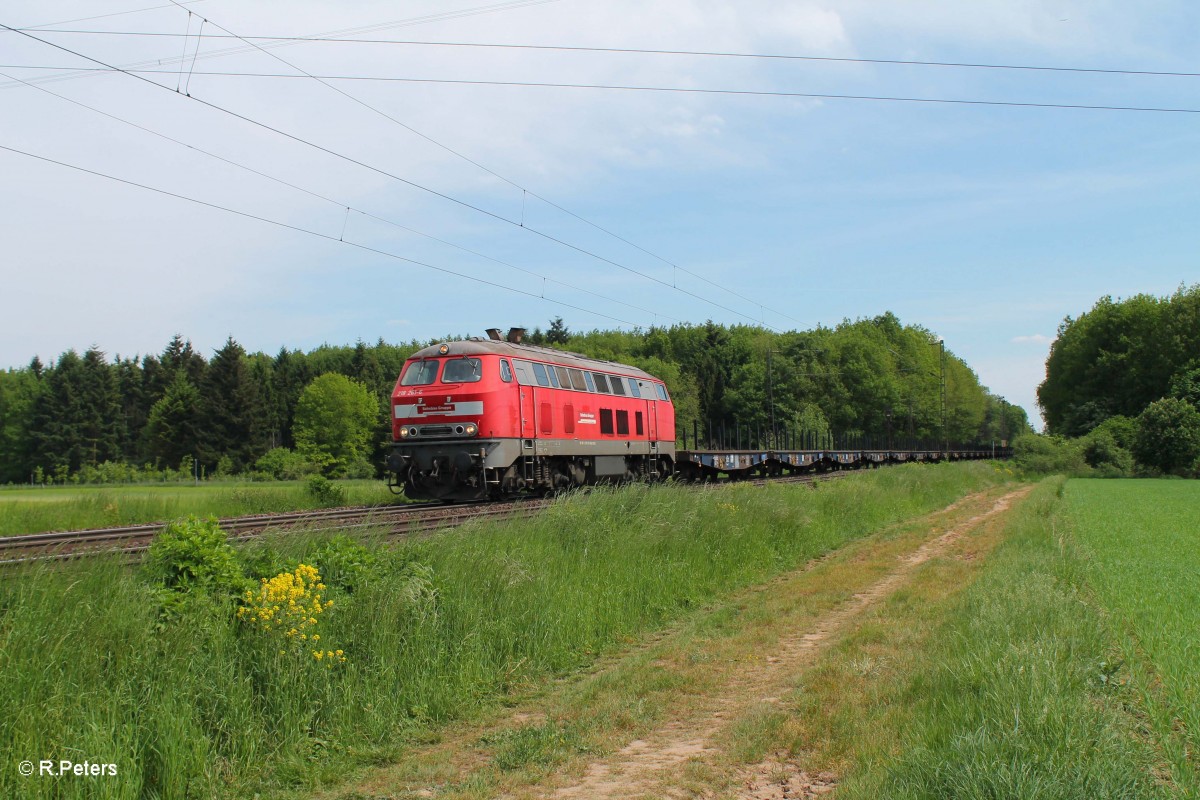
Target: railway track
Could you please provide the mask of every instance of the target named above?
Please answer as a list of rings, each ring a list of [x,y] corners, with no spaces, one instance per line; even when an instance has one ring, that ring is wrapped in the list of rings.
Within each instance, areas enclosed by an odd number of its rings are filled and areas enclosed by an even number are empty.
[[[546,505],[547,501],[530,500],[499,504],[419,505],[384,507],[361,507],[228,518],[218,521],[232,540],[246,540],[268,532],[365,529],[381,530],[390,536],[412,536],[459,525],[473,519],[498,518],[517,518],[531,516]],[[157,523],[132,526],[56,532],[0,537],[0,565],[39,560],[59,560],[106,553],[138,554],[146,550],[155,536],[165,528],[164,524]]]
[[[258,515],[220,519],[219,524],[232,540],[247,540],[267,532],[366,529],[382,530],[387,536],[402,537],[416,536],[459,525],[471,520],[520,518],[533,516],[552,501],[540,498],[502,503],[436,504],[417,504],[405,506],[370,506],[314,511]],[[37,560],[60,560],[114,552],[135,555],[148,549],[151,542],[166,526],[161,523],[130,526],[42,533],[0,537],[0,565],[20,563]],[[813,483],[844,477],[849,471],[829,472],[747,480],[748,484],[763,485],[770,483]]]

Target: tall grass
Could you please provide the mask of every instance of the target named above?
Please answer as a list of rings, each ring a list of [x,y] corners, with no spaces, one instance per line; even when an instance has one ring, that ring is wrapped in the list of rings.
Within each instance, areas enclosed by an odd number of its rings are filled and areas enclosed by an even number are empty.
[[[117,763],[118,778],[21,778],[13,769],[0,769],[0,796],[109,797],[245,796],[331,782],[354,766],[394,758],[414,733],[468,715],[534,683],[588,663],[602,653],[735,588],[769,577],[888,524],[944,505],[967,492],[1003,480],[1004,472],[986,464],[899,467],[820,486],[729,486],[697,491],[674,487],[635,487],[566,498],[532,520],[464,527],[441,536],[393,548],[331,548],[327,540],[313,535],[259,542],[242,553],[248,571],[266,577],[303,561],[321,568],[334,604],[321,619],[322,647],[343,649],[348,662],[331,666],[237,621],[230,605],[200,596],[160,614],[161,591],[119,563],[95,561],[9,573],[0,585],[0,749],[4,765],[45,758]]]
[[[73,530],[164,521],[192,514],[225,517],[309,509],[319,507],[303,481],[270,483],[206,483],[199,485],[150,485],[126,487],[21,488],[0,490],[0,536],[59,530]],[[356,505],[393,502],[395,498],[381,481],[340,481],[336,484],[347,489],[347,504]]]
[[[869,771],[853,773],[839,789],[839,797],[941,800],[945,798],[1015,798],[1030,799],[1127,798],[1131,800],[1172,796],[1155,778],[1157,759],[1153,744],[1139,734],[1139,720],[1128,712],[1137,699],[1119,671],[1120,658],[1104,621],[1090,603],[1079,556],[1061,533],[1065,522],[1060,496],[1062,477],[1043,484],[1013,514],[1008,537],[990,559],[979,579],[951,606],[898,701],[911,709],[901,724],[896,752]]]

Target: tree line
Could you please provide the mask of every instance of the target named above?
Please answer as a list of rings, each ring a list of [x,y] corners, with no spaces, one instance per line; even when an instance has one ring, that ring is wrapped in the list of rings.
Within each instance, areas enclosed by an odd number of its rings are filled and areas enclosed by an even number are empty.
[[[0,483],[147,478],[155,476],[264,474],[283,478],[318,469],[330,475],[376,475],[390,437],[388,398],[407,356],[436,341],[322,346],[308,353],[283,348],[275,355],[248,352],[231,337],[207,359],[179,334],[159,354],[110,359],[98,348],[63,353],[52,365],[34,358],[27,367],[0,372]],[[559,317],[526,340],[636,366],[664,379],[673,396],[680,436],[713,429],[777,430],[823,437],[832,433],[868,438],[876,443],[914,441],[984,442],[1013,438],[1030,428],[1023,410],[990,393],[962,360],[940,347],[936,336],[918,326],[905,326],[891,313],[827,328],[779,334],[754,326],[680,325],[645,330],[572,333]]]
[[[1142,294],[1116,302],[1109,296],[1100,298],[1092,309],[1075,318],[1067,317],[1059,327],[1048,358],[1046,378],[1037,391],[1049,434],[1074,443],[1074,452],[1092,467],[1116,474],[1128,473],[1135,468],[1188,475],[1200,474],[1200,285],[1192,285],[1163,298]]]
[[[160,354],[110,360],[95,346],[80,355],[72,349],[47,366],[35,357],[26,368],[0,372],[0,482],[63,481],[69,476],[100,474],[99,478],[131,474],[119,467],[137,467],[142,478],[174,471],[198,475],[230,475],[251,472],[265,455],[279,448],[292,452],[315,432],[295,424],[303,393],[320,376],[334,373],[352,381],[372,402],[368,424],[373,448],[349,459],[344,452],[333,458],[342,470],[371,476],[387,436],[387,398],[405,358],[421,344],[324,346],[307,353],[283,348],[274,356],[248,352],[231,337],[208,360],[180,335],[175,335]],[[330,452],[308,448],[313,467],[329,466]],[[296,466],[277,453],[269,465],[274,472]]]

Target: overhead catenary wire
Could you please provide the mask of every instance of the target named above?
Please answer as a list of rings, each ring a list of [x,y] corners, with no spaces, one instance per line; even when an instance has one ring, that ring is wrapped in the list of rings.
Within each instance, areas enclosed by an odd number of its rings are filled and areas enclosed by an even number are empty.
[[[636,328],[641,327],[636,323],[560,300],[544,297],[536,293],[470,275],[352,241],[346,240],[310,229],[141,183],[5,145],[0,143],[0,149],[9,152],[151,192],[185,201],[209,208],[304,234],[330,242],[350,246],[358,249],[482,284],[487,286],[572,309]]]
[[[172,4],[162,4],[160,5],[98,15],[62,21],[41,24],[29,26],[24,26],[22,30],[40,30],[50,28],[54,26],[69,24],[132,14],[161,9],[172,8]],[[203,0],[183,0],[184,3],[189,5],[205,1]]]
[[[499,49],[538,51],[678,56],[691,57],[838,63],[873,65],[913,66],[968,69],[1024,71],[1159,77],[1200,77],[1200,72],[1159,70],[972,62],[939,61],[816,55],[703,50],[696,50],[503,43],[347,38],[332,36],[277,36],[265,35],[207,34],[206,38],[221,39],[230,38],[272,42],[391,45],[421,47]],[[165,32],[81,30],[77,29],[53,29],[52,33],[141,37],[177,37],[179,33]]]
[[[521,219],[517,226],[526,230],[524,199],[530,194],[540,200],[601,232],[614,238],[662,262],[689,274],[752,305],[761,305],[739,293],[676,265],[672,262],[561,206],[549,201],[520,184],[406,123],[300,67],[217,24],[210,22],[214,27],[251,45],[263,53],[332,90],[413,134],[513,187],[522,191]],[[672,280],[670,287],[729,312],[749,319],[753,318],[678,287],[677,282]],[[607,259],[601,260],[668,286],[665,282]],[[772,313],[799,322],[798,320],[772,308]],[[176,0],[170,0],[182,9],[185,7]],[[535,229],[529,229],[539,235],[543,235]]]
[[[400,27],[405,27],[478,15],[506,11],[558,2],[560,0],[506,0],[494,4],[431,14],[399,20],[326,32],[318,36],[331,36],[352,35]],[[248,46],[227,48],[206,53],[205,58],[219,57],[247,52],[254,48]],[[153,59],[122,66],[129,67],[140,67],[174,63],[173,59]],[[89,74],[86,70],[73,75],[56,76],[48,80],[65,80]],[[55,31],[42,29],[46,26],[27,26],[16,30],[26,32],[31,30],[50,33]],[[267,45],[271,47],[285,47],[294,43],[280,42]],[[154,8],[169,8],[172,6],[168,5]]]
[[[943,98],[881,95],[862,95],[769,90],[610,84],[596,84],[534,81],[516,81],[353,75],[313,75],[321,80],[440,84],[478,86],[574,89],[784,98],[888,102],[1071,110],[1171,114],[1200,114],[1200,108],[1161,106],[1128,106],[1118,105],[995,100],[964,98]],[[199,71],[195,75],[211,77],[229,77],[275,79],[303,79],[309,76],[280,73]],[[96,72],[124,72],[128,74],[174,74],[174,70],[156,69],[124,69],[111,67],[90,70]],[[74,68],[27,65],[0,65],[7,69],[70,69]],[[555,205],[531,190],[531,195],[549,204]],[[555,206],[570,215],[570,210]]]
[[[681,293],[737,316],[757,322],[753,317],[680,287],[674,287],[668,282],[529,226],[478,206],[421,184],[257,120],[217,104],[189,94],[186,98],[202,105],[332,156],[443,199],[496,220],[516,227],[585,255],[656,283],[672,288]],[[178,96],[170,87],[159,83],[133,71],[122,68],[56,43],[44,39],[0,22],[0,27],[96,64],[106,69],[128,75],[149,85]],[[773,330],[780,331],[776,327],[767,325]]]
[[[350,212],[352,212],[483,259],[576,291],[650,315],[663,316],[675,322],[682,321],[658,312],[563,281],[488,255],[345,203],[192,144],[84,103],[35,84],[26,84],[31,88],[157,137],[312,197],[346,210],[339,240],[344,238]],[[0,72],[1,76],[24,83],[22,79]]]

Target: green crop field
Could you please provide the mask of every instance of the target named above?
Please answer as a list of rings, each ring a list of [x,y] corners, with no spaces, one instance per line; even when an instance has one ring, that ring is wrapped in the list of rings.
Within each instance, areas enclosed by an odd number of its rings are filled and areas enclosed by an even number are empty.
[[[1113,631],[1123,642],[1124,655],[1158,735],[1172,763],[1175,781],[1194,795],[1200,788],[1195,762],[1188,763],[1186,752],[1200,753],[1200,483],[1192,481],[1104,480],[1073,480],[1067,485],[1066,496],[1077,539],[1088,554],[1091,568],[1089,578],[1103,606],[1110,612]]]
[[[261,483],[233,482],[205,482],[198,485],[186,484],[82,487],[25,487],[0,489],[0,535],[15,535],[47,531],[84,529],[158,522],[189,515],[226,517],[317,508],[318,503],[303,481]],[[391,495],[382,481],[337,481],[337,486],[344,487],[348,506],[394,502],[397,498]]]

